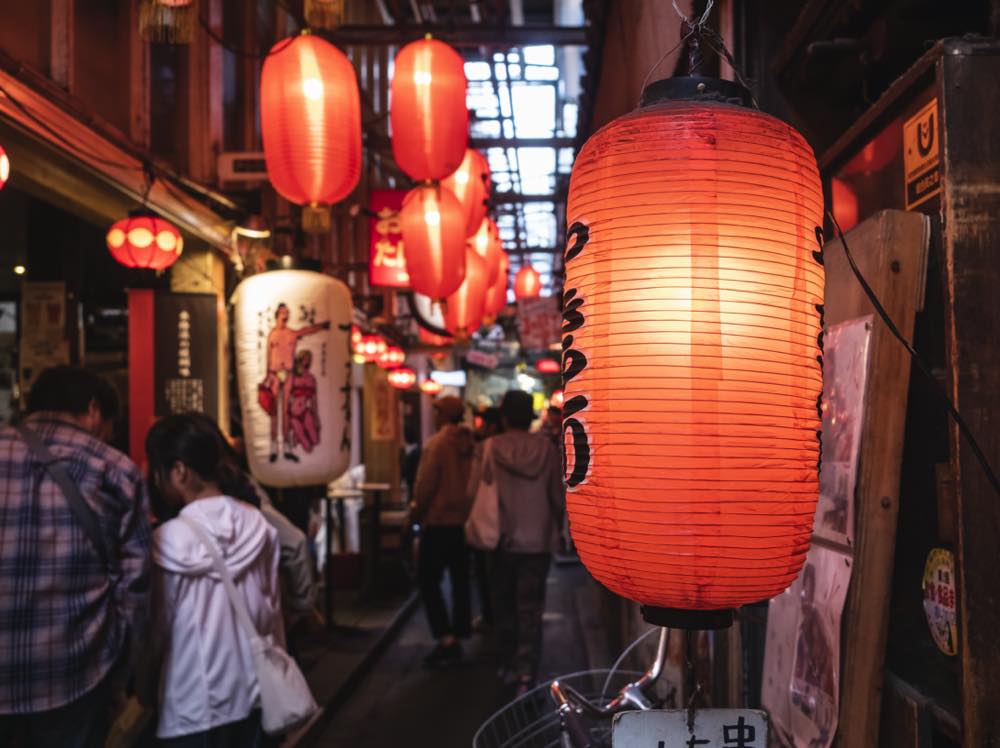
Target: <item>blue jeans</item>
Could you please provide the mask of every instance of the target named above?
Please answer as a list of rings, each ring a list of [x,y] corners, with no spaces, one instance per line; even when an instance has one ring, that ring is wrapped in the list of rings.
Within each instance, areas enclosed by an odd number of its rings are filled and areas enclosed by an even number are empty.
[[[0,715],[0,746],[15,748],[103,748],[110,726],[111,677],[109,676],[91,690],[73,702],[49,711],[16,715]]]

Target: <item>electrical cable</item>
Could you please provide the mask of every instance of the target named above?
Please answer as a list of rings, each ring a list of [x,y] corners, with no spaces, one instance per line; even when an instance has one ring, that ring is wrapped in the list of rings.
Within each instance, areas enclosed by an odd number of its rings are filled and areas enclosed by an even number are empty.
[[[901,333],[860,271],[848,246],[844,233],[831,210],[826,212],[836,231],[845,255],[852,271],[873,307],[891,333],[907,351],[920,371],[931,385],[966,440],[973,454],[981,466],[994,491],[1000,496],[1000,481],[967,423],[947,393],[935,378],[928,365],[910,343]],[[821,233],[817,228],[817,239]]]
[[[622,652],[609,671],[600,693],[598,704],[603,705],[613,677],[624,660],[635,648],[652,634],[656,632],[660,631],[660,627],[654,626],[639,636]],[[668,629],[668,647],[669,645],[669,638],[671,631]]]

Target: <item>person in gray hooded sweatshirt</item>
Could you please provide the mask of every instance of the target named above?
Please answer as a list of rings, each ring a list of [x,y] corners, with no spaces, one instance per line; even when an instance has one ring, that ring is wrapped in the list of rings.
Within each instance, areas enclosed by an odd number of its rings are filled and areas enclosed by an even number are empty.
[[[496,600],[495,610],[497,642],[502,678],[516,680],[519,692],[526,692],[536,680],[542,645],[542,625],[547,577],[553,552],[557,545],[564,507],[561,458],[555,445],[546,437],[529,431],[534,416],[531,396],[523,391],[513,390],[506,393],[500,406],[505,432],[491,439],[493,465],[484,465],[482,480],[497,481],[500,509],[501,538],[496,554],[496,566],[493,578]]]

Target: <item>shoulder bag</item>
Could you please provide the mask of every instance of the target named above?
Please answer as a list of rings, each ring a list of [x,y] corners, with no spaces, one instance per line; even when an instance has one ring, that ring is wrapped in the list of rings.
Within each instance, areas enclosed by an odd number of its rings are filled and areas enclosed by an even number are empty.
[[[473,547],[482,550],[495,550],[499,544],[500,534],[499,499],[497,476],[492,454],[492,440],[488,439],[484,445],[482,463],[480,470],[480,479],[477,485],[470,514],[465,524],[466,542]],[[488,473],[492,479],[489,483],[484,478]]]
[[[197,523],[186,517],[177,517],[186,524],[209,552],[212,558],[213,566],[223,582],[231,605],[240,626],[249,640],[260,693],[263,729],[269,735],[280,735],[305,723],[318,709],[304,676],[294,661],[281,646],[270,642],[259,635],[246,607],[236,588],[231,576],[215,543]]]

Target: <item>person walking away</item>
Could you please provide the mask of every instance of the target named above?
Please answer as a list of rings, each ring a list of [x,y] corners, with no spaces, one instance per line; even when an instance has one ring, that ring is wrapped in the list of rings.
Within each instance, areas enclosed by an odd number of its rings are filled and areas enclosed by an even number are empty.
[[[423,662],[430,667],[456,662],[462,658],[463,652],[459,639],[468,637],[471,631],[471,614],[469,560],[464,533],[464,524],[471,508],[467,490],[474,448],[472,431],[461,424],[465,408],[458,397],[444,397],[434,401],[436,433],[425,445],[417,473],[411,505],[411,521],[422,525],[418,563],[419,588],[433,636],[438,642]],[[441,588],[444,569],[448,570],[452,594],[452,612],[449,618]]]
[[[284,646],[278,575],[280,549],[276,532],[258,510],[228,494],[241,480],[216,430],[207,427],[201,415],[184,414],[165,417],[154,425],[147,436],[150,484],[176,516],[156,528],[153,547],[153,585],[154,642],[161,642],[165,653],[158,678],[153,667],[147,677],[147,688],[159,682],[157,735],[165,747],[251,748],[269,744],[261,727],[260,694],[249,638],[241,627],[219,574],[214,570],[211,552],[201,541],[193,523],[215,543],[260,638]]]
[[[486,441],[502,432],[501,410],[497,407],[487,407],[477,416],[477,427],[475,432],[476,444],[468,491],[470,506],[474,501],[482,470],[483,455]],[[490,552],[473,547],[472,552],[477,591],[480,603],[480,616],[473,620],[472,630],[482,631],[493,626],[495,620],[489,568]]]
[[[484,468],[483,481],[497,481],[501,534],[492,581],[496,591],[496,622],[498,650],[502,677],[516,681],[519,694],[529,690],[537,677],[542,645],[542,626],[547,578],[552,554],[556,547],[564,509],[561,457],[551,440],[544,435],[529,432],[534,416],[531,396],[523,391],[513,390],[506,393],[500,407],[505,432],[494,437],[491,444],[495,472],[488,463]]]
[[[115,389],[105,378],[82,368],[59,366],[41,372],[26,401],[29,414],[18,428],[6,427],[0,433],[0,745],[24,745],[48,748],[90,748],[104,745],[120,681],[130,669],[130,645],[145,643],[149,582],[150,533],[147,493],[140,471],[129,458],[106,444],[120,407]]]

